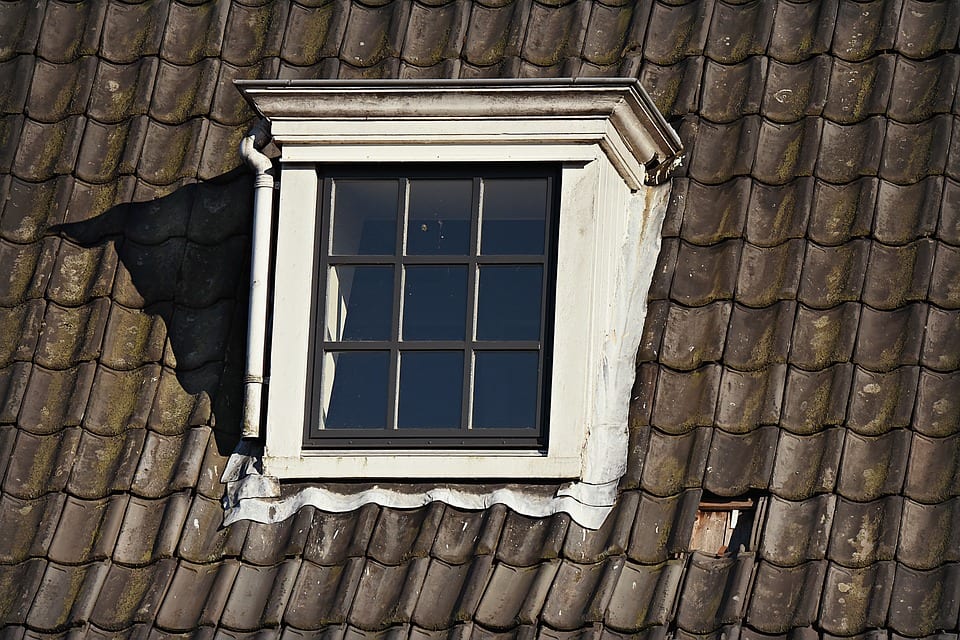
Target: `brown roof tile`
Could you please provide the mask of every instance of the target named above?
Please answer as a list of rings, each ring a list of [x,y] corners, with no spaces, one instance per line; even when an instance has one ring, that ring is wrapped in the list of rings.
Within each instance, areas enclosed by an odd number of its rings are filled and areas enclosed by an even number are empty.
[[[910,57],[917,58],[929,56],[940,50],[950,50],[954,48],[960,28],[960,11],[949,2],[942,0],[928,3],[915,0],[904,0],[904,9],[901,13],[896,36],[896,49]]]
[[[108,565],[98,563],[75,566],[63,566],[52,562],[47,564],[39,589],[33,599],[29,614],[26,621],[31,627],[47,631],[63,630],[70,626],[81,625],[88,620],[99,592],[108,572]]]
[[[26,620],[29,611],[43,579],[47,563],[44,559],[35,558],[29,561],[11,565],[0,565],[0,582],[9,585],[17,585],[18,589],[6,591],[6,597],[0,599],[0,616],[11,625],[23,624]]]
[[[650,15],[645,26],[646,37],[642,41],[644,58],[660,65],[672,64],[687,56],[699,55],[703,52],[706,42],[709,25],[708,15],[712,3],[702,2],[693,2],[679,5],[655,1],[651,5]],[[638,48],[641,43],[637,41]]]
[[[872,307],[885,310],[894,309],[926,298],[934,255],[935,243],[931,240],[921,240],[904,247],[891,247],[878,243],[873,243],[870,254],[870,267],[867,272],[863,293],[863,301]]]
[[[132,429],[116,436],[100,436],[86,430],[82,433],[75,460],[66,489],[72,494],[87,499],[103,498],[115,491],[125,491],[129,489],[146,433],[143,429]]]
[[[941,437],[955,433],[960,427],[960,382],[960,374],[947,374],[921,369],[918,385],[918,391],[915,411],[912,421],[913,428],[927,436]]]
[[[883,154],[879,169],[879,176],[894,183],[904,184],[919,181],[927,176],[943,172],[946,163],[953,117],[943,114],[915,125],[902,124],[892,120],[887,120]]]
[[[193,498],[177,551],[177,556],[190,562],[207,563],[219,561],[226,556],[239,556],[249,523],[245,521],[226,528],[219,527],[224,516],[219,502],[198,495]]]
[[[615,586],[624,562],[622,558],[614,558],[606,561],[592,564],[582,564],[566,561],[562,562],[554,579],[540,616],[544,623],[555,629],[572,631],[584,627],[587,623],[600,620]]]
[[[944,438],[930,438],[916,432],[912,438],[910,459],[908,465],[904,493],[912,499],[929,504],[946,502],[960,493],[960,448],[957,434]]]
[[[661,429],[673,433],[689,432],[691,428],[712,424],[720,384],[721,366],[708,364],[700,368],[689,372],[677,372],[667,368],[662,368],[659,376],[651,423]],[[686,399],[684,403],[677,403],[670,399],[681,396]]]
[[[798,304],[790,358],[791,362],[805,369],[822,369],[835,363],[848,361],[852,354],[857,329],[860,317],[861,306],[852,302],[824,310],[814,309]],[[834,272],[843,280],[847,275],[841,263]]]
[[[162,597],[176,567],[176,562],[172,560],[166,560],[141,568],[132,568],[112,564],[91,617],[92,622],[106,629],[117,630],[126,629],[136,622],[153,622]]]
[[[834,515],[835,496],[828,494],[823,494],[801,501],[786,500],[773,496],[768,500],[765,528],[766,534],[762,540],[759,552],[763,559],[777,565],[790,567],[800,565],[811,560],[822,560],[825,556]]]
[[[30,181],[43,181],[58,175],[71,173],[74,165],[84,127],[84,118],[80,116],[72,116],[51,124],[43,123],[28,119],[24,120],[12,171],[17,176]]]
[[[661,564],[677,554],[687,551],[701,494],[699,489],[690,489],[677,495],[659,498],[642,493],[639,502],[627,552],[628,558],[640,564]]]
[[[198,625],[215,623],[219,621],[230,588],[239,569],[239,563],[232,561],[214,564],[195,565],[188,562],[180,561],[159,607],[157,611],[156,623],[159,627],[172,631],[195,631]]]
[[[313,509],[308,507],[300,510],[296,515],[281,522],[272,524],[251,523],[243,546],[242,559],[246,562],[262,566],[279,564],[287,558],[301,555],[310,532],[314,515]],[[192,429],[189,433],[197,433],[203,429]],[[186,486],[192,486],[190,482],[182,482]],[[190,451],[200,447],[191,446]]]
[[[864,305],[860,321],[860,328],[853,360],[863,367],[873,371],[888,371],[900,365],[914,365],[918,363],[920,353],[922,329],[927,318],[927,306],[923,304],[913,304],[894,311],[878,311]]]
[[[724,369],[722,378],[715,422],[717,426],[730,433],[745,433],[762,424],[776,424],[779,420],[787,367],[783,365],[773,365],[754,371],[743,372],[728,368]]]
[[[244,630],[255,630],[267,626],[274,626],[278,624],[292,591],[295,578],[299,569],[300,561],[292,560],[273,567],[258,567],[244,564],[240,566],[222,614],[221,623],[229,628]]]

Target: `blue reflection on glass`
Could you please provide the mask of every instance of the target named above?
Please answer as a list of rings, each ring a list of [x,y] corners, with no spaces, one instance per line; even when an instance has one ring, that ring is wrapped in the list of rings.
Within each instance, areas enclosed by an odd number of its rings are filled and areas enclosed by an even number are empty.
[[[389,340],[391,336],[394,276],[392,266],[353,266],[339,265],[330,268],[328,272],[327,294],[326,339],[331,341],[344,340]]]
[[[467,255],[470,250],[470,228],[473,180],[410,180],[410,200],[406,251],[408,255]]]
[[[460,428],[463,387],[463,352],[406,351],[401,353],[400,370],[398,428]]]
[[[337,179],[334,185],[334,205],[331,251],[333,255],[394,255],[396,251],[397,227],[397,211],[399,182],[395,180],[351,179]]]
[[[478,351],[475,355],[475,368],[473,414],[473,428],[536,428],[538,378],[538,351]]]
[[[477,340],[540,340],[543,268],[539,265],[509,266],[484,265],[480,267],[477,330]]]
[[[326,429],[347,428],[385,428],[387,416],[389,352],[329,352],[325,354],[321,383],[323,390],[324,419],[323,424]]]
[[[545,253],[546,210],[548,181],[544,178],[526,178],[522,179],[488,179],[484,181],[483,210],[481,232],[481,254],[492,255],[519,254],[524,255],[540,255]]]
[[[402,340],[461,340],[465,339],[466,313],[467,266],[410,266],[405,268],[405,278],[402,329]]]

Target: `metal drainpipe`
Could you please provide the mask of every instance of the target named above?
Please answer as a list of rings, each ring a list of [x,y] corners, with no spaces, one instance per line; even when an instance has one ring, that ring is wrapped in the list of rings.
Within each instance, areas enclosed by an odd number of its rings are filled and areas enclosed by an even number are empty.
[[[250,304],[248,322],[246,372],[244,378],[244,398],[242,424],[242,438],[259,438],[262,409],[263,388],[267,383],[265,368],[266,325],[268,301],[267,290],[270,262],[270,244],[272,229],[272,204],[274,180],[271,160],[257,149],[264,146],[269,139],[266,123],[261,120],[242,141],[240,147],[240,155],[248,166],[255,171],[254,188],[254,210],[251,252]]]

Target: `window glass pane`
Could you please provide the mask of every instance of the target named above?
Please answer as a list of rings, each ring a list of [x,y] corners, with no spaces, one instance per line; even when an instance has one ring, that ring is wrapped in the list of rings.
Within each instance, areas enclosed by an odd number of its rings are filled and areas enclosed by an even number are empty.
[[[334,182],[332,237],[332,255],[394,255],[396,248],[397,209],[399,181],[395,180],[375,180],[371,179],[355,180],[339,179]]]
[[[473,418],[472,424],[474,428],[536,428],[538,380],[538,351],[477,351],[475,355]]]
[[[410,199],[406,251],[408,255],[465,255],[469,253],[472,188],[472,180],[410,180]]]
[[[537,255],[545,253],[545,243],[547,195],[547,178],[524,178],[520,179],[488,179],[484,181],[481,235],[481,253],[488,255],[495,254],[499,255],[510,254]]]
[[[394,270],[392,266],[353,266],[339,265],[328,268],[327,284],[326,341],[351,340],[390,340],[393,302]]]
[[[465,340],[466,295],[467,285],[467,266],[410,266],[405,269],[402,333],[403,340]]]
[[[371,351],[367,352],[327,352],[324,356],[321,384],[322,388],[323,425],[326,429],[347,428],[386,428],[387,421],[389,352]]]
[[[398,419],[398,428],[459,428],[461,424],[461,411],[463,391],[463,352],[406,351],[401,353]]]
[[[541,265],[507,266],[484,265],[480,267],[477,327],[477,340],[539,340],[540,336],[543,269]]]

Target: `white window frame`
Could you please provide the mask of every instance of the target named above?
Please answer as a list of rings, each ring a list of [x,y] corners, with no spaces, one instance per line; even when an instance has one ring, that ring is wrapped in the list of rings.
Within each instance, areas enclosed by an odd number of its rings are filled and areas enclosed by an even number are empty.
[[[647,294],[658,251],[660,227],[666,205],[666,188],[653,186],[679,161],[680,141],[636,81],[623,79],[577,80],[311,82],[245,81],[237,84],[250,103],[270,123],[272,138],[280,149],[280,183],[273,285],[271,349],[262,473],[279,478],[318,479],[553,481],[570,483],[557,494],[585,500],[601,486],[605,501],[626,469],[628,408]],[[317,450],[303,447],[308,368],[311,364],[311,307],[318,215],[318,164],[408,163],[549,163],[561,165],[552,375],[547,450]]]

